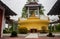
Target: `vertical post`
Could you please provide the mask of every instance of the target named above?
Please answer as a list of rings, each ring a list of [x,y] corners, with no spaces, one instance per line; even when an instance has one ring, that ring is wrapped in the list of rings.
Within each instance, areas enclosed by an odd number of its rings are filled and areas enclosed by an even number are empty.
[[[55,29],[56,25],[54,25],[54,32],[56,29],[56,27]]]
[[[15,20],[15,31],[17,31],[17,22]]]
[[[38,8],[38,15],[40,19],[39,7]]]
[[[35,15],[38,15],[36,13],[36,9],[35,11]]]
[[[1,33],[1,37],[3,37],[3,29],[5,26],[5,21],[4,12],[3,14],[3,18],[2,22]]]
[[[13,32],[15,27],[14,24],[14,20],[13,22]]]
[[[14,30],[14,20],[12,26],[13,28],[13,32]]]
[[[3,37],[3,29],[5,25],[5,19],[4,15],[5,9],[2,7],[0,7],[0,38]]]
[[[13,21],[13,31],[16,31],[16,21]]]
[[[13,30],[13,19],[12,22],[11,26],[12,24],[12,32]]]
[[[52,23],[51,25],[51,33],[52,31]]]
[[[10,22],[8,25],[8,33],[9,31]]]
[[[29,8],[28,6],[27,15],[28,13],[28,19],[29,17]]]
[[[52,24],[50,24],[50,28],[49,32],[51,32],[52,28]]]
[[[13,23],[13,31],[17,31],[15,29],[16,25],[15,24],[15,20]]]

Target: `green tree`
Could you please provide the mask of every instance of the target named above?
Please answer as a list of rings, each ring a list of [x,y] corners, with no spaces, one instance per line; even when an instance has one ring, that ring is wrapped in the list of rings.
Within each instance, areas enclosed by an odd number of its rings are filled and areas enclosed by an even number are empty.
[[[59,23],[56,27],[56,30],[59,31],[60,31],[60,25]]]
[[[25,5],[22,10],[22,17],[26,18],[27,16],[27,11],[25,7]]]
[[[39,11],[40,15],[44,15],[44,10],[45,12],[44,5],[43,7],[41,4],[40,9]]]

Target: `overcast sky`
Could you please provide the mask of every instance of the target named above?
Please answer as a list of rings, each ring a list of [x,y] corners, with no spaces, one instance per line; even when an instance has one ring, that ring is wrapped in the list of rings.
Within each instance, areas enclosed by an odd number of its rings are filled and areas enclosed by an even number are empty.
[[[23,8],[27,1],[28,0],[2,0],[10,9],[11,7],[11,11],[12,9],[16,14],[17,12],[17,16],[13,18],[17,20],[19,16],[20,18],[21,16],[22,8]],[[43,5],[45,10],[44,13],[46,16],[47,14],[52,7],[55,3],[57,0],[39,0],[39,3]]]

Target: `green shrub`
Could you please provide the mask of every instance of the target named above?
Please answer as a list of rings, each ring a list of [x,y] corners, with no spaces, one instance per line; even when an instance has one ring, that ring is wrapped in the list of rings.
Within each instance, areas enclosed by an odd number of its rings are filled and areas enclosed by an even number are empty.
[[[40,33],[47,33],[46,27],[44,26],[41,27],[42,30],[40,30]]]
[[[3,33],[7,33],[7,31],[5,30],[3,30]]]
[[[56,30],[59,31],[60,31],[60,25],[59,23],[56,27]]]
[[[12,31],[11,36],[12,37],[16,37],[17,36],[17,32],[16,31]]]
[[[40,33],[47,33],[47,30],[40,30]]]
[[[3,29],[3,33],[10,33],[10,31],[4,30]]]
[[[19,33],[22,34],[27,34],[28,32],[27,28],[23,27],[22,26],[19,30]]]

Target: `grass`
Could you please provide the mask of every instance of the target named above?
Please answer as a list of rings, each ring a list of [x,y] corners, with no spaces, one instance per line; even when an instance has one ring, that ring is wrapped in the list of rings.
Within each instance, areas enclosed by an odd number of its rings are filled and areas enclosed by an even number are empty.
[[[54,33],[60,33],[60,30],[54,30],[56,31],[51,31]]]

